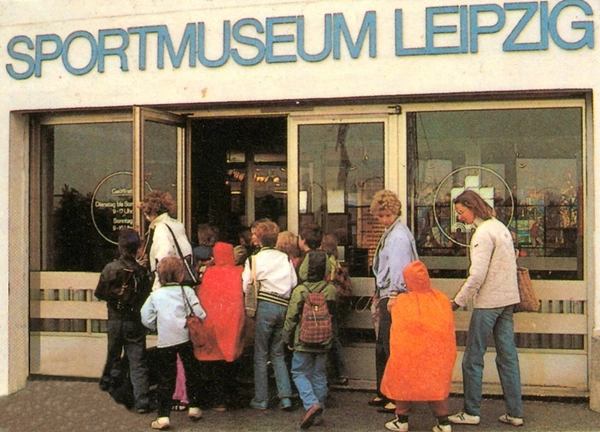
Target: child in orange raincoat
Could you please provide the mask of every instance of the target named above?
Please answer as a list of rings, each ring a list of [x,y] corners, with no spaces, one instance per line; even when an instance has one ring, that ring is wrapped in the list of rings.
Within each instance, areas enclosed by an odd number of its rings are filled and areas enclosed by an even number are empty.
[[[420,261],[414,261],[406,267],[403,273],[408,293],[399,295],[391,311],[392,321],[390,344],[390,357],[386,367],[382,382],[382,392],[389,398],[396,401],[396,418],[385,425],[387,429],[395,431],[408,431],[408,416],[412,401],[427,401],[438,422],[433,432],[451,432],[451,426],[448,419],[447,399],[449,395],[453,368],[456,357],[456,344],[453,314],[449,298],[441,292],[431,287],[428,271],[424,263]]]

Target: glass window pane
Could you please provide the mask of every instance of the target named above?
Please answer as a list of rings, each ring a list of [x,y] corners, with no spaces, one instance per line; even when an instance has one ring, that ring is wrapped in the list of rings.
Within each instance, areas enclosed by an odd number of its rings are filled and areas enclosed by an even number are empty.
[[[476,190],[495,207],[497,217],[509,226],[520,254],[519,263],[532,271],[535,277],[554,279],[581,279],[583,274],[583,216],[581,210],[583,188],[582,175],[582,111],[578,108],[554,108],[410,113],[408,118],[409,159],[416,162],[413,166],[414,189],[411,194],[414,198],[412,214],[420,254],[424,256],[430,268],[440,276],[463,277],[469,264],[465,253],[473,227],[463,225],[458,221],[451,200],[466,188]]]
[[[41,198],[41,230],[38,247],[31,249],[40,253],[40,270],[51,271],[100,271],[106,263],[114,258],[118,232],[122,226],[133,226],[132,199],[132,149],[131,145],[132,127],[130,123],[106,123],[50,126],[42,127]]]
[[[178,145],[177,136],[178,126],[164,124],[153,121],[147,120],[144,123],[144,172],[146,187],[150,190],[160,190],[168,192],[177,200],[177,143]]]
[[[300,225],[309,222],[316,222],[321,226],[324,232],[336,235],[339,245],[340,261],[346,261],[352,276],[368,276],[373,255],[383,227],[377,224],[369,212],[370,203],[374,193],[383,188],[383,171],[384,123],[345,123],[339,124],[301,125],[298,130],[299,140],[299,219]]]

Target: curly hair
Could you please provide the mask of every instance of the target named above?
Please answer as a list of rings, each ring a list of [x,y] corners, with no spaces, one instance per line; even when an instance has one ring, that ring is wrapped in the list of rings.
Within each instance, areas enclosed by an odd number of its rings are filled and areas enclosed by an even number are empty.
[[[388,211],[394,215],[399,216],[401,215],[402,204],[395,193],[389,190],[381,190],[376,192],[373,198],[372,202],[370,206],[370,213],[375,216]]]
[[[278,234],[277,241],[275,247],[276,249],[285,253],[289,256],[294,258],[302,256],[298,244],[298,238],[295,234],[290,231],[283,231]]]
[[[159,279],[162,285],[169,283],[177,283],[179,284],[183,281],[185,273],[185,268],[180,258],[172,256],[164,257],[158,264],[157,269]]]
[[[254,222],[251,228],[252,234],[256,236],[262,248],[263,247],[275,247],[277,239],[279,232],[279,227],[273,222],[269,218],[264,218]]]
[[[145,195],[145,196],[138,206],[145,213],[151,216],[158,216],[164,213],[168,213],[172,217],[177,217],[177,206],[175,201],[170,193],[158,190],[155,190]]]

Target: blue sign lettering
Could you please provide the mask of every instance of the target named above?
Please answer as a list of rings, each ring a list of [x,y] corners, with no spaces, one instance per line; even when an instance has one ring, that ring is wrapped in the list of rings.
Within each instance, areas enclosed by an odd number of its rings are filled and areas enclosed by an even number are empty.
[[[222,35],[209,37],[208,24],[204,22],[188,22],[181,37],[174,36],[167,25],[101,29],[95,35],[85,30],[77,30],[62,38],[59,34],[18,35],[7,41],[7,52],[11,60],[5,66],[8,76],[20,80],[42,76],[43,69],[61,59],[64,70],[75,76],[88,74],[95,69],[99,73],[105,73],[109,67],[117,65],[122,72],[129,72],[133,61],[137,60],[137,70],[144,72],[150,65],[161,71],[168,65],[173,68],[190,67],[220,68],[231,60],[239,66],[248,67],[260,64],[293,63],[300,61],[311,63],[341,59],[346,51],[352,61],[366,51],[369,58],[377,58],[378,49],[377,12],[365,11],[360,25],[352,26],[344,13],[326,13],[322,19],[322,38],[311,35],[311,48],[307,47],[306,17],[302,15],[266,17],[263,21],[250,17],[233,22],[226,20],[217,25],[221,27]],[[382,35],[385,41],[393,41],[395,57],[435,55],[476,54],[480,49],[480,42],[485,39],[487,46],[496,46],[504,52],[542,51],[549,50],[552,45],[564,50],[593,49],[595,44],[594,10],[586,0],[561,0],[550,9],[548,1],[534,1],[426,7],[422,33],[410,39],[424,41],[422,46],[406,46],[404,19],[411,20],[402,9],[396,9],[391,17],[394,21],[393,35]],[[535,35],[535,40],[523,41],[522,34]],[[149,50],[157,53],[155,61],[147,58]],[[503,41],[497,41],[500,33],[508,34]],[[208,46],[215,55],[209,56]],[[591,18],[582,20],[573,16]],[[108,66],[107,59],[113,60]]]
[[[465,6],[430,7],[426,9],[424,47],[406,47],[404,43],[404,15],[402,9],[395,10],[395,53],[397,57],[404,56],[478,53],[480,37],[497,34],[506,28],[507,14],[520,14],[519,20],[501,45],[504,52],[517,51],[537,51],[548,50],[550,40],[557,46],[565,50],[577,50],[586,47],[594,49],[594,24],[592,20],[572,22],[570,35],[581,33],[581,38],[574,42],[569,42],[560,34],[558,21],[565,10],[572,8],[578,9],[587,16],[594,15],[591,7],[585,0],[563,0],[555,5],[550,12],[547,1],[533,2],[506,3],[502,6],[494,4],[484,4]],[[534,25],[539,26],[539,42],[517,42],[523,31]],[[456,44],[449,46],[437,46],[436,41],[437,35],[456,36]],[[450,16],[455,15],[455,24],[442,26],[436,25],[435,18],[442,15]],[[486,25],[481,24],[483,16],[490,18],[493,23]]]

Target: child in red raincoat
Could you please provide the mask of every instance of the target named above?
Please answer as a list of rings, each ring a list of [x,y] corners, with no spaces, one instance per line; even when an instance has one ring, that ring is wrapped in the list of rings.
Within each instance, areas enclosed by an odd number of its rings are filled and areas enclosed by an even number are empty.
[[[214,392],[213,407],[219,411],[224,411],[235,390],[232,387],[233,363],[241,354],[244,347],[243,332],[245,317],[241,275],[243,268],[235,265],[233,246],[227,243],[217,242],[213,248],[214,265],[208,267],[205,272],[201,283],[197,289],[197,293],[202,305],[207,312],[207,318],[204,322],[203,328],[206,336],[206,344],[201,347],[195,347],[194,353],[197,359],[202,362],[202,367],[212,379],[212,388]]]
[[[451,426],[448,419],[447,399],[449,395],[453,368],[456,357],[456,344],[453,314],[450,301],[446,295],[431,287],[428,271],[424,263],[420,261],[414,261],[406,267],[403,273],[408,293],[399,295],[391,311],[392,319],[390,342],[390,355],[382,381],[382,392],[392,400],[396,401],[396,418],[384,425],[388,430],[399,431],[408,431],[408,416],[412,401],[427,401],[438,422],[433,432],[451,432]]]

